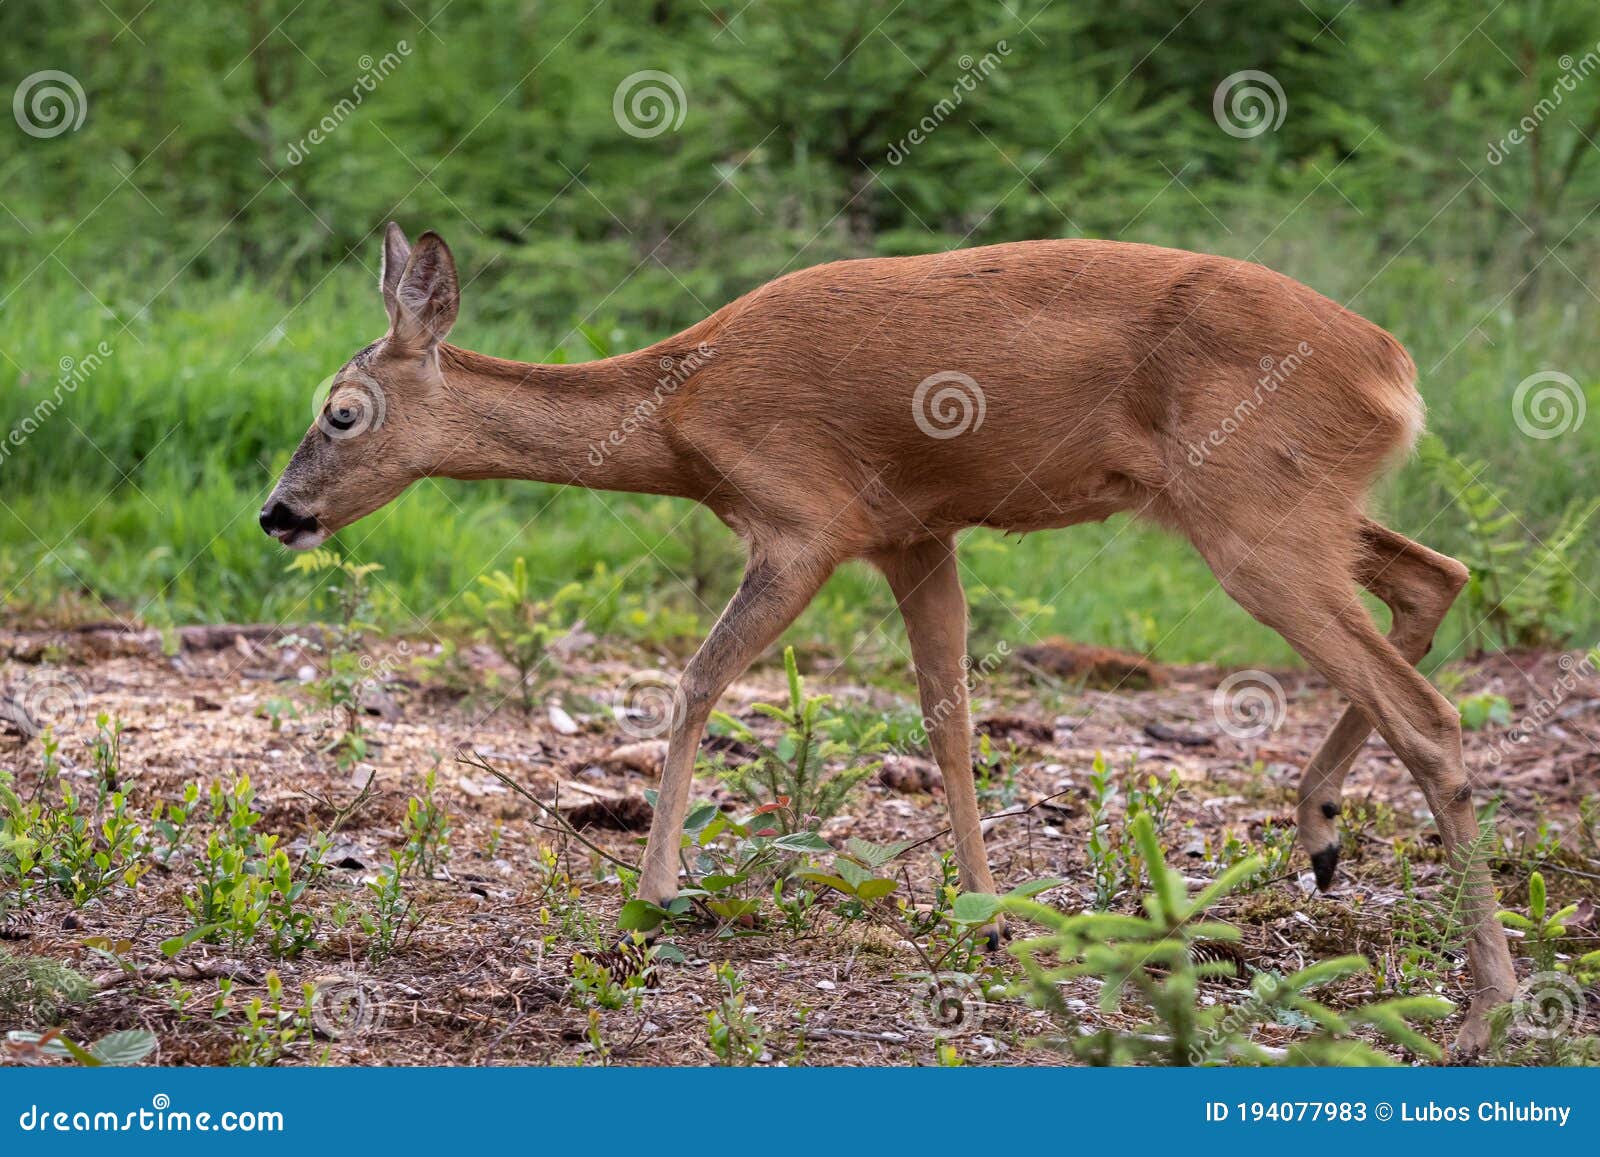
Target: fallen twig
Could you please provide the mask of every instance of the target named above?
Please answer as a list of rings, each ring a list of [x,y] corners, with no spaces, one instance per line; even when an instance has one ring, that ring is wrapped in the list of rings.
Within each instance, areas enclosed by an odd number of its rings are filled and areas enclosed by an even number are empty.
[[[464,745],[457,749],[456,758],[457,762],[477,768],[488,773],[535,806],[558,825],[556,830],[537,824],[533,825],[544,830],[555,830],[567,835],[608,861],[631,872],[637,872],[639,868],[617,857],[586,838],[557,810],[544,802],[522,785],[489,763],[486,758],[475,750]]]
[[[893,1032],[881,1032],[877,1033],[855,1030],[835,1029],[807,1026],[805,1032],[807,1037],[833,1037],[896,1044],[907,1044],[910,1038],[904,1034]]]
[[[260,978],[230,961],[218,957],[194,962],[165,964],[145,968],[109,970],[98,974],[91,978],[95,988],[104,990],[130,983],[142,983],[172,979],[189,980],[211,979],[224,976],[247,985],[260,984]]]

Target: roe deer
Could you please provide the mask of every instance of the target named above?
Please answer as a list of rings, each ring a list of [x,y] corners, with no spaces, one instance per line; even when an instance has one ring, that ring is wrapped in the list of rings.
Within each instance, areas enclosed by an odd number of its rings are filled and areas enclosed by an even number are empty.
[[[678,850],[699,737],[717,698],[802,610],[844,560],[867,559],[888,578],[909,637],[930,744],[943,775],[963,888],[992,892],[973,781],[965,672],[966,610],[953,540],[967,526],[1031,532],[1134,512],[1186,536],[1237,603],[1280,634],[1351,703],[1303,774],[1297,826],[1323,889],[1335,874],[1342,779],[1374,726],[1420,784],[1449,853],[1466,859],[1479,836],[1455,709],[1415,668],[1467,576],[1465,567],[1365,518],[1362,502],[1377,473],[1409,449],[1423,421],[1412,361],[1390,334],[1299,283],[1254,264],[1142,245],[1083,240],[1014,243],[923,256],[838,262],[791,273],[753,291],[681,333],[636,352],[577,365],[518,364],[444,344],[458,313],[458,272],[442,238],[424,232],[413,249],[392,222],[385,233],[381,283],[390,330],[339,370],[326,404],[261,511],[261,527],[291,548],[310,548],[426,477],[525,479],[695,499],[746,540],[749,558],[740,587],[683,673],[640,884],[643,897],[664,904],[678,889]],[[1487,1009],[1512,997],[1515,975],[1483,863],[1465,868],[1474,996],[1456,1047],[1471,1054],[1487,1043]],[[1393,625],[1384,637],[1357,599],[1360,585],[1390,606]],[[1278,359],[1293,371],[1261,374]]]

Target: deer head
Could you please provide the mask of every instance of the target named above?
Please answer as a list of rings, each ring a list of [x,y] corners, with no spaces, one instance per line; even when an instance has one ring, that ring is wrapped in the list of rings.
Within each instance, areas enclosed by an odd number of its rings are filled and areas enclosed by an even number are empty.
[[[458,314],[459,294],[456,266],[448,247],[436,233],[426,231],[412,248],[399,227],[391,221],[385,233],[380,284],[391,327],[385,337],[357,353],[334,376],[324,404],[259,513],[261,529],[296,551],[315,548],[334,532],[387,504],[412,483],[431,472],[453,424],[439,420],[453,403],[440,370],[440,348]]]

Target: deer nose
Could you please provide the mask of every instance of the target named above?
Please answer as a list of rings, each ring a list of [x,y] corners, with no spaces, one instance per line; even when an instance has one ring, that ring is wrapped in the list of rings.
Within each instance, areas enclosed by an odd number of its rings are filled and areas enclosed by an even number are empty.
[[[287,532],[314,532],[318,527],[318,522],[315,516],[299,516],[283,502],[277,501],[262,508],[258,520],[262,530],[269,535],[275,536]]]

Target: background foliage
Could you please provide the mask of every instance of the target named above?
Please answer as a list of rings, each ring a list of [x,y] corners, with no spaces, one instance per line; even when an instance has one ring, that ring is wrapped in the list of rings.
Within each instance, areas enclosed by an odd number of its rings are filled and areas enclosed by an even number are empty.
[[[140,616],[148,620],[296,617],[304,612],[252,515],[310,418],[313,388],[384,324],[374,283],[383,221],[442,231],[469,278],[456,342],[510,357],[582,359],[657,339],[784,270],[837,258],[1052,236],[1112,236],[1249,257],[1293,275],[1395,331],[1415,353],[1433,429],[1453,452],[1478,462],[1533,543],[1597,487],[1600,418],[1542,442],[1518,433],[1510,404],[1517,383],[1543,369],[1572,374],[1593,404],[1595,208],[1600,190],[1600,79],[1582,70],[1600,46],[1600,10],[1582,0],[1539,0],[1488,7],[1465,0],[1128,0],[1114,5],[1075,0],[755,0],[399,0],[339,6],[268,0],[221,5],[184,0],[9,0],[0,11],[0,74],[8,90],[43,68],[69,72],[86,93],[83,127],[44,139],[0,123],[0,428],[13,429],[99,341],[114,351],[0,466],[0,581],[12,613]],[[522,553],[548,591],[607,564],[606,589],[704,617],[737,579],[736,544],[710,517],[671,502],[513,485],[428,483],[340,537],[345,551],[382,562],[379,605],[399,622],[442,620],[477,574]],[[1117,520],[1012,544],[975,532],[963,546],[976,617],[1016,636],[1059,631],[1181,659],[1283,659],[1282,645],[1229,604],[1185,546]],[[839,577],[795,631],[871,655],[893,607],[876,579],[855,570]],[[1442,549],[1462,549],[1468,531],[1439,477],[1412,463],[1382,497],[1393,522]],[[1218,84],[1241,69],[1269,73],[1284,93],[1281,124],[1249,138],[1222,131],[1212,107]],[[612,108],[620,84],[642,69],[669,73],[683,89],[682,122],[652,137],[624,132]],[[397,65],[346,114],[335,111],[387,53]],[[1585,587],[1571,625],[1592,642],[1600,611]],[[1503,143],[1525,117],[1538,122],[1523,144]],[[928,117],[938,123],[920,144],[902,143]],[[338,122],[319,145],[307,136],[327,116]],[[987,58],[999,62],[969,89],[961,86]],[[1594,574],[1592,534],[1578,556]]]

